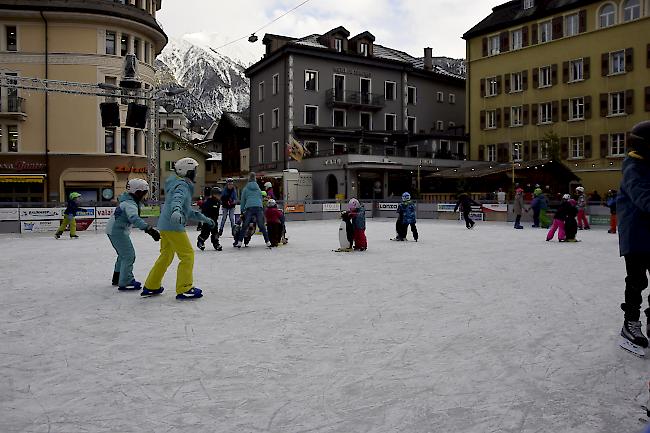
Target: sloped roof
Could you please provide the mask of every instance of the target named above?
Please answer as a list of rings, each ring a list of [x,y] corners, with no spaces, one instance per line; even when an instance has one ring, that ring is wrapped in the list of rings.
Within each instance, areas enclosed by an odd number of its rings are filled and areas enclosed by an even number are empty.
[[[250,128],[250,123],[248,119],[242,113],[232,112],[224,112],[222,115],[222,120],[227,119],[234,127],[246,129]]]

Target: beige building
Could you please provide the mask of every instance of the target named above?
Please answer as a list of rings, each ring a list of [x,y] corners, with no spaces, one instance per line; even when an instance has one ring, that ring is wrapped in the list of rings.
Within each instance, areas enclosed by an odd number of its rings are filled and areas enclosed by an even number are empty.
[[[523,163],[558,156],[564,164],[570,167],[589,191],[598,190],[601,194],[610,188],[617,188],[620,181],[620,167],[626,152],[626,133],[634,124],[650,117],[650,7],[650,0],[514,0],[495,7],[492,14],[466,33],[468,68],[467,91],[467,124],[471,139],[471,160]]]
[[[214,156],[213,154],[195,146],[177,134],[173,130],[167,129],[162,129],[159,134],[160,148],[160,170],[159,174],[162,195],[164,195],[164,185],[166,180],[169,176],[174,174],[174,168],[175,162],[182,158],[190,157],[196,160],[199,164],[195,180],[194,197],[196,198],[203,194],[205,187],[216,185],[216,176],[220,175],[220,171],[221,161],[215,162],[211,160]],[[217,173],[217,166],[219,173],[217,174],[212,173],[213,169]]]
[[[147,177],[147,131],[128,128],[102,129],[99,105],[105,98],[2,88],[0,98],[0,201],[29,201],[62,200],[73,190],[81,193],[86,200],[110,199],[123,191],[129,177]],[[155,18],[162,0],[0,0],[0,74],[73,82],[119,84],[125,54],[132,53],[139,59],[139,73],[147,89],[154,85],[154,59],[167,43],[167,37]],[[127,106],[121,105],[123,125]]]

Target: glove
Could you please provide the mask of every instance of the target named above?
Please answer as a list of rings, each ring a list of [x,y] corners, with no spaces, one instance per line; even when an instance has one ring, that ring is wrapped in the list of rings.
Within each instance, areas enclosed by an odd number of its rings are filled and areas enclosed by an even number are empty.
[[[176,210],[172,212],[171,217],[171,222],[175,224],[185,225],[185,218],[183,214],[178,210]]]
[[[153,240],[157,242],[160,240],[160,233],[154,228],[150,226],[145,230],[145,233],[152,237]]]
[[[211,229],[215,227],[216,224],[215,223],[213,219],[207,218],[207,221],[203,222],[208,225]]]

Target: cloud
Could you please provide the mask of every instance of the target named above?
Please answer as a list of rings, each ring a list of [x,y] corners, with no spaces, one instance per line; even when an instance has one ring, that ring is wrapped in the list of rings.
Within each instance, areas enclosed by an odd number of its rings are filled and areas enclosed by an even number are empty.
[[[492,7],[504,1],[490,0],[310,0],[307,4],[259,32],[260,41],[253,45],[244,40],[221,50],[226,54],[255,61],[264,53],[260,38],[266,32],[294,36],[304,36],[315,33],[322,33],[341,24],[353,34],[367,30],[376,35],[377,43],[405,51],[419,57],[424,47],[433,47],[435,55],[460,58],[465,56],[465,43],[461,38],[462,34],[490,13]],[[298,4],[300,0],[249,0],[245,1],[201,0],[165,0],[158,16],[168,34],[173,37],[182,37],[199,45],[216,47],[249,34]]]

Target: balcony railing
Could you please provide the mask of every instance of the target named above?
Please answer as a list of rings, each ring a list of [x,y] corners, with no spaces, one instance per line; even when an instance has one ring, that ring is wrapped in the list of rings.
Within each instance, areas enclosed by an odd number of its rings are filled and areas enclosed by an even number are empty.
[[[25,99],[20,97],[9,97],[7,100],[7,108],[6,112],[11,113],[16,113],[25,114],[25,110],[24,107],[25,103]]]
[[[368,156],[395,157],[448,160],[465,160],[468,155],[447,151],[423,151],[415,148],[415,146],[411,147],[386,147],[382,145],[367,145],[361,144],[349,145],[345,147],[342,145],[337,145],[333,148],[311,152],[305,155],[305,158],[309,158],[328,157],[344,155],[364,155]]]
[[[327,103],[328,107],[333,108],[339,107],[342,108],[353,108],[373,110],[381,110],[385,105],[385,99],[383,95],[357,91],[342,91],[334,89],[329,89],[327,92]]]

